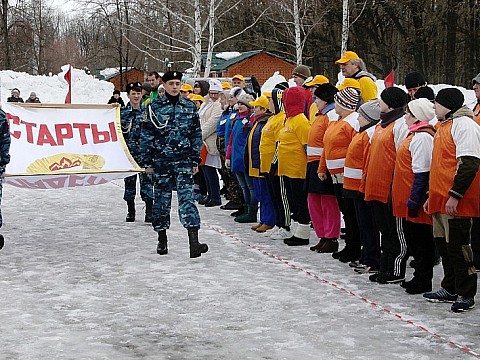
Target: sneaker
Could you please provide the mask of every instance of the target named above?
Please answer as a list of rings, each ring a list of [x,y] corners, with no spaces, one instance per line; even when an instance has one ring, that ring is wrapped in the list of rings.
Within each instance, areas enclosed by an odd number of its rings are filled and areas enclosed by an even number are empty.
[[[456,312],[462,312],[467,311],[475,307],[474,297],[467,297],[459,296],[457,300],[453,303],[451,307],[451,311]]]
[[[268,230],[267,230],[262,234],[264,235],[268,237],[269,237],[275,233],[279,230],[279,227],[275,225],[272,229]]]
[[[377,269],[373,268],[369,266],[362,265],[360,265],[365,267],[356,267],[353,271],[359,274],[374,274],[370,276],[376,275],[380,271]]]
[[[376,281],[380,284],[393,284],[400,283],[405,280],[405,276],[397,276],[392,274],[386,273],[378,277]]]
[[[273,240],[284,240],[292,237],[293,236],[292,232],[287,230],[284,228],[279,228],[276,233],[273,234],[269,237]]]
[[[427,300],[431,302],[453,302],[457,301],[458,296],[457,294],[453,294],[449,292],[443,288],[437,289],[439,290],[424,293],[423,296]]]

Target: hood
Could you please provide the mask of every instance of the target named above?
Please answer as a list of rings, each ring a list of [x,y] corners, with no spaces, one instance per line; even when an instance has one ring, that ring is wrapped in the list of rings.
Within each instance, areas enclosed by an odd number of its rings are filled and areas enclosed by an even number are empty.
[[[446,119],[451,118],[456,118],[464,116],[468,117],[473,119],[474,115],[473,111],[467,107],[466,106],[462,106],[461,108],[457,110],[452,113],[447,114]]]
[[[284,106],[285,112],[287,117],[293,117],[304,112],[307,97],[306,96],[306,91],[303,87],[297,86],[285,90],[283,93],[282,99]]]
[[[353,78],[358,79],[362,78],[363,77],[367,77],[371,78],[374,82],[377,80],[375,76],[367,71],[361,70],[353,76]]]

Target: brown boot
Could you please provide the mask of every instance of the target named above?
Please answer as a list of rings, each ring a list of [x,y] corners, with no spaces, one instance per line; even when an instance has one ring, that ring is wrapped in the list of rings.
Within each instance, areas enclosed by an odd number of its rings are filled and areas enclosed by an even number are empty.
[[[262,224],[260,223],[257,224],[252,226],[251,229],[252,230],[256,231],[256,230],[262,226]]]
[[[269,225],[263,224],[262,225],[255,230],[255,231],[259,233],[263,233],[273,228],[274,227]]]
[[[326,240],[325,238],[320,238],[319,242],[314,246],[310,247],[311,252],[312,251],[316,251],[319,252],[319,251],[322,247],[325,244]]]
[[[338,251],[339,244],[338,243],[337,239],[329,239],[327,238],[324,244],[317,252],[322,253],[333,253]]]

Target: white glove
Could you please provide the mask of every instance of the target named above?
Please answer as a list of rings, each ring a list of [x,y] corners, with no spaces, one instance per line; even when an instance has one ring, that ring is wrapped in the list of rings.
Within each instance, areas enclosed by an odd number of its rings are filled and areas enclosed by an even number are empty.
[[[226,159],[225,162],[225,164],[226,168],[230,169],[231,162],[230,159]]]

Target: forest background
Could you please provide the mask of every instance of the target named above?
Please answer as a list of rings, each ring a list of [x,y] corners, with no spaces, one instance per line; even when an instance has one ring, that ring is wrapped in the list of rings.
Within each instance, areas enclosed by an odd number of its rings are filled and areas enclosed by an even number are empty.
[[[334,63],[344,48],[355,51],[365,60],[368,70],[379,78],[385,77],[392,69],[396,69],[396,83],[403,83],[404,75],[413,70],[421,71],[430,83],[443,83],[470,87],[472,78],[480,71],[480,1],[472,0],[276,0],[76,0],[71,7],[61,7],[45,0],[2,0],[0,39],[0,70],[7,69],[36,74],[57,73],[62,65],[70,63],[76,68],[83,68],[88,73],[107,67],[129,68],[134,67],[147,71],[164,71],[170,67],[181,70],[189,68],[196,74],[209,69],[209,63],[201,65],[201,54],[228,51],[266,50],[298,64],[302,63],[311,67],[313,73],[335,78],[339,68]]]

